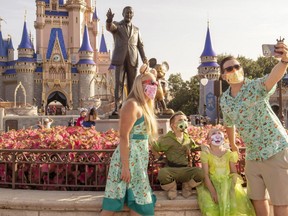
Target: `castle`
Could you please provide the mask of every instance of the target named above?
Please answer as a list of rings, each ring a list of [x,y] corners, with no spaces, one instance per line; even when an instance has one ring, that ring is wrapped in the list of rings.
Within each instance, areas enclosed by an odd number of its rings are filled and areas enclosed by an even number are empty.
[[[12,37],[4,38],[0,29],[0,98],[4,101],[16,101],[20,104],[24,102],[44,109],[51,102],[59,102],[65,107],[71,109],[76,109],[83,106],[83,101],[89,98],[95,97],[108,100],[114,93],[114,71],[110,64],[110,51],[107,50],[104,34],[102,31],[100,44],[98,39],[99,35],[99,20],[97,15],[96,6],[92,6],[92,0],[50,0],[36,0],[36,21],[33,23],[36,30],[36,47],[34,47],[33,40],[27,29],[25,19],[24,23],[21,42],[18,47],[18,59],[14,58],[14,49],[12,41]]]

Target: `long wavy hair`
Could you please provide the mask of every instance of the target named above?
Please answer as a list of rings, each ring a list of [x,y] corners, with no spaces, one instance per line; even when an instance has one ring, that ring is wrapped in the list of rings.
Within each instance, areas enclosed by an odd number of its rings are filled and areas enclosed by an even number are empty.
[[[132,89],[127,98],[127,100],[130,99],[134,99],[141,107],[142,108],[145,121],[145,124],[147,129],[147,133],[153,136],[149,138],[150,140],[157,137],[158,135],[158,127],[155,114],[154,111],[154,100],[147,99],[147,97],[145,96],[142,82],[146,80],[152,79],[154,78],[155,80],[155,76],[152,73],[148,72],[147,73],[139,75],[135,78],[134,83]]]

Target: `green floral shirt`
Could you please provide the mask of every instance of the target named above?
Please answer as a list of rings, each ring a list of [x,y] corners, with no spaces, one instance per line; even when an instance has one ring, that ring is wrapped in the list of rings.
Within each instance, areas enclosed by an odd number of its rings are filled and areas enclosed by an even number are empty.
[[[288,147],[288,136],[285,130],[269,104],[269,97],[275,92],[276,84],[268,93],[264,83],[268,76],[263,76],[265,77],[253,80],[245,79],[245,83],[234,99],[230,94],[230,88],[221,96],[220,103],[223,115],[224,125],[228,127],[236,126],[238,132],[246,145],[246,160],[265,160]]]

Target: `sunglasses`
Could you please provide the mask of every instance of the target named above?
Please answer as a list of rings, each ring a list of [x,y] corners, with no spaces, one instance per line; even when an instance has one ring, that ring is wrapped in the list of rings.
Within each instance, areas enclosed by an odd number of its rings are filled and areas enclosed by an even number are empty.
[[[234,70],[233,69],[239,70],[241,67],[241,65],[239,64],[235,64],[237,65],[230,66],[224,69],[224,71],[230,72]]]
[[[142,81],[142,84],[154,85],[158,86],[158,82],[153,80],[144,80],[146,81]]]

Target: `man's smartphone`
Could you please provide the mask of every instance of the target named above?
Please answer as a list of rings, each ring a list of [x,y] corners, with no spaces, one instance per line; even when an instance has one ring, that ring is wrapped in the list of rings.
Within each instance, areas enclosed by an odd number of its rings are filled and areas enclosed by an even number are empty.
[[[275,44],[263,44],[262,47],[263,54],[265,57],[269,57],[274,56],[278,54],[279,56],[279,53],[276,53],[275,50]]]

